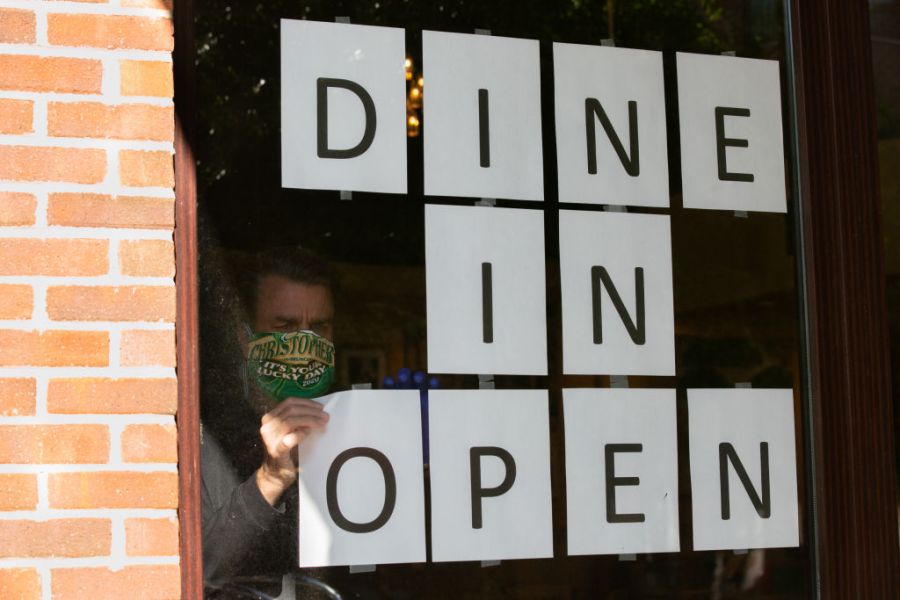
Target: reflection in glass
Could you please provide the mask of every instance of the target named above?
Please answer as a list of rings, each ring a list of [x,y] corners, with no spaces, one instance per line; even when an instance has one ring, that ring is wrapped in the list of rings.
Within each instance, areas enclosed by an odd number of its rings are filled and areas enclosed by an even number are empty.
[[[334,598],[327,585],[345,598],[809,598],[811,555],[802,533],[806,503],[805,466],[799,465],[801,547],[744,552],[693,552],[685,390],[689,388],[773,387],[793,389],[799,458],[802,445],[800,333],[793,209],[790,181],[787,215],[682,209],[674,52],[722,53],[778,60],[781,65],[783,99],[787,107],[792,89],[786,78],[782,3],[777,1],[681,0],[668,2],[558,1],[429,2],[384,0],[367,2],[274,2],[264,3],[203,3],[195,7],[200,136],[197,151],[200,213],[202,401],[203,437],[219,443],[221,465],[240,483],[260,467],[260,408],[249,402],[240,325],[248,319],[248,283],[259,250],[302,245],[327,260],[335,276],[333,338],[336,347],[335,390],[366,383],[378,388],[411,381],[416,370],[444,389],[478,389],[478,375],[427,374],[424,203],[472,204],[471,200],[423,197],[423,131],[429,115],[421,48],[422,30],[470,33],[484,28],[497,35],[540,40],[549,376],[495,376],[496,388],[549,390],[554,558],[505,562],[490,566],[472,562],[378,566],[374,571],[354,572],[346,568],[296,570],[291,549],[266,556],[274,547],[293,548],[295,529],[277,530],[253,558],[234,566],[227,589],[209,593],[211,597],[239,597],[241,585],[278,594],[283,571],[295,571],[298,597]],[[617,46],[663,51],[667,117],[670,208],[628,210],[671,216],[674,293],[676,376],[628,376],[629,387],[677,389],[680,553],[634,556],[566,556],[566,509],[561,388],[619,386],[607,376],[562,376],[561,303],[558,226],[558,204],[553,122],[552,41],[599,45],[611,37]],[[280,170],[279,19],[284,18],[332,21],[345,16],[353,23],[405,27],[407,52],[406,111],[409,192],[406,196],[357,193],[344,200],[341,193],[282,189]],[[498,200],[500,206],[524,208],[522,203]],[[295,499],[288,495],[283,506],[288,512]]]

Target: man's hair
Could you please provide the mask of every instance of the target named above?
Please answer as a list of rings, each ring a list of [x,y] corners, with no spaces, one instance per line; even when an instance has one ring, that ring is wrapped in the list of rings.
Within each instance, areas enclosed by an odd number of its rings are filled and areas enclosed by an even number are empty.
[[[272,275],[280,276],[296,282],[308,285],[320,285],[326,288],[334,298],[336,290],[336,282],[333,270],[325,260],[308,249],[298,246],[282,246],[265,249],[251,256],[242,272],[240,288],[245,315],[250,320],[255,316],[258,303],[259,284],[264,277]]]

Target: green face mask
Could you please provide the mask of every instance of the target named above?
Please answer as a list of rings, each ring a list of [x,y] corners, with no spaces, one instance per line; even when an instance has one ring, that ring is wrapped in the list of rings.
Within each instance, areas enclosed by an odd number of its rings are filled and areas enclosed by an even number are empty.
[[[271,399],[280,402],[289,397],[314,398],[327,392],[334,378],[334,346],[331,341],[311,331],[283,332],[255,332],[251,335],[248,348],[248,374],[251,381]]]

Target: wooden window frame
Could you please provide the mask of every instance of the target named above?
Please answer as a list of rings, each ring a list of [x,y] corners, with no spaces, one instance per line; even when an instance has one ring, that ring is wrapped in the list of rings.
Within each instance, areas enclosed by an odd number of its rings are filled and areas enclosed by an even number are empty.
[[[824,599],[897,598],[900,593],[900,551],[898,545],[893,416],[883,238],[879,187],[876,122],[868,3],[863,0],[794,0],[789,20],[793,53],[803,246],[803,293],[806,304],[808,360],[807,386],[812,408],[810,461],[814,489],[810,543],[816,566],[816,588]]]
[[[868,3],[863,0],[785,0],[790,6],[787,23],[792,54],[788,62],[796,92],[795,141],[798,151],[800,208],[803,261],[798,261],[805,305],[806,376],[804,393],[810,400],[810,442],[805,458],[814,492],[806,540],[811,550],[815,597],[830,600],[857,598],[894,598],[900,596],[900,552],[898,548],[894,440],[882,228],[878,178],[878,162]],[[203,588],[200,509],[199,396],[196,175],[192,145],[195,133],[196,102],[194,79],[193,0],[179,0],[174,3],[176,140],[175,145],[178,426],[180,553],[183,598],[202,598]]]

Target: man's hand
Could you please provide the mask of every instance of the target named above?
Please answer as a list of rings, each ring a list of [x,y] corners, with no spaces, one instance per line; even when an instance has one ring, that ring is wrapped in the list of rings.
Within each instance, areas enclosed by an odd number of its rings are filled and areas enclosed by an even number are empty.
[[[263,416],[260,433],[266,452],[266,457],[262,465],[256,472],[256,481],[261,493],[270,505],[275,505],[283,493],[297,478],[296,448],[313,429],[323,429],[328,421],[329,415],[325,413],[321,404],[311,400],[296,398],[289,398]]]

